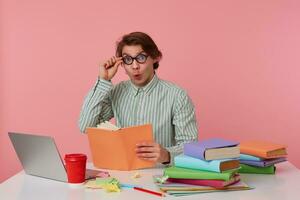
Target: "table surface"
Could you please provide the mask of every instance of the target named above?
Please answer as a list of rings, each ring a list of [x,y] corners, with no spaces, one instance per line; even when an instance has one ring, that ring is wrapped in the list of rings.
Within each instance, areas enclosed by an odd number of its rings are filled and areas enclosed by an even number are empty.
[[[28,200],[42,199],[71,200],[93,199],[97,200],[102,199],[113,199],[117,200],[122,199],[138,200],[157,199],[161,197],[131,189],[125,189],[118,193],[107,193],[103,190],[96,190],[84,188],[84,186],[72,186],[67,183],[27,175],[22,171],[0,184],[0,199],[11,200],[17,199]],[[300,170],[288,162],[277,164],[277,170],[275,175],[273,175],[241,174],[242,180],[256,189],[244,191],[218,192],[193,195],[182,197],[178,197],[166,196],[165,199],[200,199],[208,200],[212,199],[233,200],[239,199],[248,200],[261,199],[265,200],[269,199],[276,200],[280,200],[297,199],[300,193]],[[117,178],[122,183],[134,184],[149,189],[158,191],[158,189],[153,182],[152,174],[162,174],[162,168],[154,168],[152,169],[138,170],[142,177],[134,180],[130,177],[135,173],[132,171],[128,172],[108,170],[111,176]],[[89,163],[87,168],[93,168],[93,166]]]

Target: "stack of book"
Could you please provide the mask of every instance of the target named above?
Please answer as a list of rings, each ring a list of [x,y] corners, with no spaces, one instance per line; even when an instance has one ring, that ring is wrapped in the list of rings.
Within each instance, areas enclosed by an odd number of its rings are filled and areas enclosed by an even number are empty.
[[[240,158],[241,167],[238,173],[244,173],[265,174],[275,174],[276,169],[275,164],[286,161],[287,151],[286,146],[269,142],[263,141],[248,141],[240,143],[240,149],[241,153]]]
[[[163,184],[158,185],[162,191],[163,191],[176,196],[188,195],[203,192],[251,189],[244,183],[240,182],[240,176],[238,173],[239,167],[239,158],[240,156],[239,143],[237,142],[220,139],[209,139],[199,142],[192,142],[184,145],[184,154],[176,156],[174,159],[174,166],[164,169],[164,176],[168,177],[167,181]]]

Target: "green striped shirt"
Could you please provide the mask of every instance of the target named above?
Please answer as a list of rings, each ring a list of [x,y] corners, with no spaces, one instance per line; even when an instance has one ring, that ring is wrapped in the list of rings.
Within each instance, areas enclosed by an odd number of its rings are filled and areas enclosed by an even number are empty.
[[[153,78],[146,86],[140,88],[136,87],[130,80],[121,82],[113,87],[112,82],[102,79],[98,79],[94,87],[89,92],[84,101],[81,112],[79,122],[80,131],[84,133],[87,127],[96,127],[97,124],[115,118],[116,125],[119,127],[126,127],[151,123],[153,127],[153,134],[155,141],[167,149],[170,153],[172,164],[174,156],[183,152],[183,144],[190,141],[197,141],[198,133],[194,107],[191,100],[185,91],[174,84],[160,79],[155,74]]]

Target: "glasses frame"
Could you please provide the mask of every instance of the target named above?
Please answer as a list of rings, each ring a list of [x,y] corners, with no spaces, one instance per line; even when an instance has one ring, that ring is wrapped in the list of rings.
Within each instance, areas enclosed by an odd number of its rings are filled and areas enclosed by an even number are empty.
[[[131,65],[134,61],[135,59],[139,64],[143,64],[148,60],[146,59],[150,56],[143,53],[141,53],[139,54],[134,57],[127,55],[126,55],[122,57],[123,63],[127,65]],[[138,61],[137,58],[139,56],[142,55],[146,57],[145,61],[143,62]],[[126,63],[125,61],[125,57],[129,57],[133,60],[132,61],[131,63]]]

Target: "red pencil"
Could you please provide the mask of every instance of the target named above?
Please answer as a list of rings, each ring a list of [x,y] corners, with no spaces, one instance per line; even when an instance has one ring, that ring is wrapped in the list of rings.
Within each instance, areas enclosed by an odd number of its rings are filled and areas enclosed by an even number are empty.
[[[157,192],[142,188],[137,187],[133,187],[134,189],[140,191],[155,195],[163,197],[165,196],[163,193]]]

